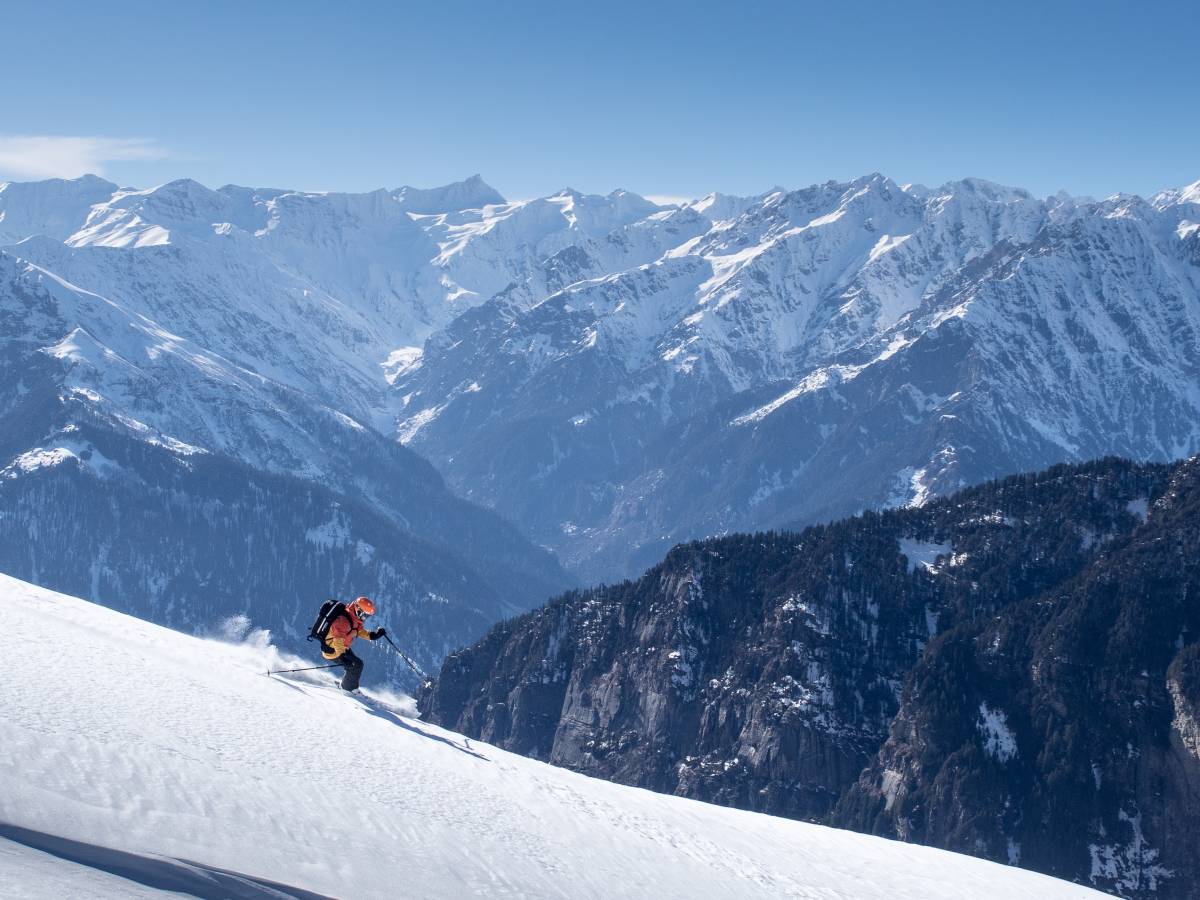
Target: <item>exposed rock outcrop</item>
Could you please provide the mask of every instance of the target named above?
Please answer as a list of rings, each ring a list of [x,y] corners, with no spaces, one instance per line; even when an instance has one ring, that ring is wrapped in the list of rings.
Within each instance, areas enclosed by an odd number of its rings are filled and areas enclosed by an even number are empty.
[[[872,514],[799,532],[736,536],[681,546],[639,580],[573,594],[495,629],[476,646],[448,656],[437,684],[420,699],[424,716],[449,727],[589,774],[709,801],[880,833],[1018,864],[1133,897],[1188,897],[1200,874],[1196,867],[1197,717],[1200,611],[1192,601],[1200,580],[1200,463],[1149,467],[1109,460],[991,483],[915,509]]]

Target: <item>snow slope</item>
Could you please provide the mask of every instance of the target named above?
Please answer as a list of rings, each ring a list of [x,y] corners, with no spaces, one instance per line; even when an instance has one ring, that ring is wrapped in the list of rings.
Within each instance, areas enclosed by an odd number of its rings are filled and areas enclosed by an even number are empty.
[[[281,658],[263,633],[240,645],[190,637],[0,575],[0,611],[20,646],[20,667],[0,679],[0,884],[6,897],[144,896],[150,886],[227,896],[452,897],[784,897],[906,900],[1099,897],[1089,889],[954,854],[709,805],[598,781],[475,743],[409,717],[406,699],[372,693],[362,700],[343,695],[324,679],[263,677],[264,668],[301,661]]]

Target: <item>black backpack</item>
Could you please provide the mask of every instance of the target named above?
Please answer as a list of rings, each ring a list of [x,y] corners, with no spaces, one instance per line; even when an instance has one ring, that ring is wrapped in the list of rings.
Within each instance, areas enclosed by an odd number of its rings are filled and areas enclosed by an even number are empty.
[[[346,604],[333,599],[329,599],[323,603],[307,638],[309,640],[318,640],[323,646],[332,623],[340,616],[345,615],[349,618]]]

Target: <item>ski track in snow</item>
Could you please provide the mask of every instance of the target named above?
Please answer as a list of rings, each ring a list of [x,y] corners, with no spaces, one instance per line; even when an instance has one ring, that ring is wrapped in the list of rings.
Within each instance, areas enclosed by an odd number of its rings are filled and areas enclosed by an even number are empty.
[[[0,684],[0,845],[0,893],[7,897],[142,897],[152,888],[9,839],[22,829],[89,846],[106,858],[134,854],[154,871],[216,872],[337,897],[389,897],[718,898],[789,897],[810,900],[941,900],[1100,897],[1093,891],[1032,873],[939,851],[706,804],[599,781],[498,750],[408,717],[411,705],[381,692],[360,698],[342,695],[326,672],[265,678],[264,670],[313,663],[280,656],[272,647],[197,639],[0,575],[0,610],[20,645],[18,663]]]

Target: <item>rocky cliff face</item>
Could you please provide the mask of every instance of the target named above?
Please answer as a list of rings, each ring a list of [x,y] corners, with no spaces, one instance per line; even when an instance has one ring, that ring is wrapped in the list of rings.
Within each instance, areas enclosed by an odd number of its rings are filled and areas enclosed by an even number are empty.
[[[1194,460],[1177,469],[1164,495],[1139,511],[1148,521],[1078,574],[1047,593],[1011,605],[993,618],[975,620],[947,632],[931,645],[911,675],[886,744],[838,806],[833,823],[1009,861],[1064,877],[1086,877],[1099,886],[1126,896],[1195,896],[1200,875],[1195,854],[1200,838],[1200,757],[1197,753],[1196,709],[1200,614],[1195,598],[1200,582],[1200,464]]]
[[[838,824],[1008,861],[1132,896],[1188,897],[1194,878],[1195,718],[1196,618],[1190,544],[1200,538],[1198,467],[1141,466],[1110,460],[991,483],[915,509],[874,513],[805,531],[730,537],[680,546],[639,580],[568,595],[539,610],[496,627],[478,645],[448,656],[436,685],[420,698],[424,715],[440,724],[586,773],[718,803]]]

